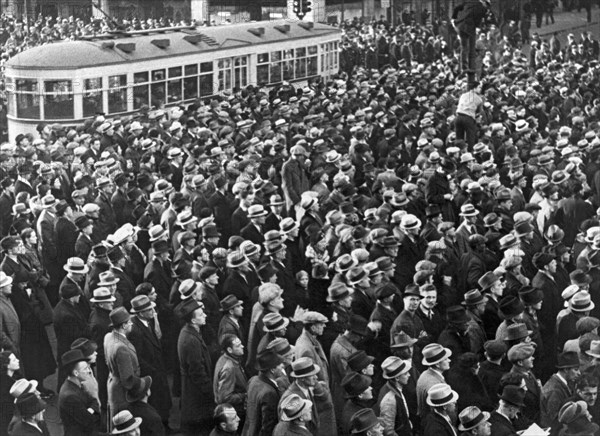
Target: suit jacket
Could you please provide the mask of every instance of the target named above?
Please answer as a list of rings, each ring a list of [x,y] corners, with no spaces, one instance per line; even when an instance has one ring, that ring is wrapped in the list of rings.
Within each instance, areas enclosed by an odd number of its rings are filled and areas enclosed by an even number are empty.
[[[286,398],[290,395],[295,394],[306,400],[310,400],[312,403],[312,420],[307,423],[307,427],[313,435],[317,435],[318,433],[320,422],[319,415],[315,398],[314,394],[310,391],[308,395],[298,386],[297,382],[293,382],[286,390],[281,396],[280,400],[279,400],[277,416],[281,416],[281,405],[285,398]]]
[[[200,332],[190,324],[186,324],[180,332],[177,346],[180,365],[182,390],[181,399],[181,423],[210,419],[213,415],[214,407],[212,363],[208,349]]]
[[[101,423],[100,410],[98,401],[76,384],[67,379],[62,385],[59,393],[58,404],[60,417],[64,428],[64,436],[98,435]],[[93,410],[92,413],[89,409]]]
[[[439,414],[435,412],[431,412],[425,416],[423,427],[423,435],[449,436],[457,436],[458,432],[444,417]]]
[[[406,394],[397,390],[397,388],[388,382],[384,387],[386,391],[383,396],[381,394],[379,403],[380,415],[385,429],[384,434],[389,435],[412,435],[412,426],[410,419]],[[401,397],[401,394],[404,398],[404,403]]]
[[[541,393],[541,407],[540,424],[544,427],[552,427],[553,429],[558,431],[561,427],[561,425],[558,421],[558,413],[560,409],[572,395],[569,387],[555,374],[550,377],[543,387]]]
[[[90,237],[82,233],[80,233],[77,238],[74,249],[76,256],[87,262],[87,260],[94,244]]]
[[[150,395],[149,402],[158,412],[162,416],[168,419],[170,409],[172,404],[169,386],[167,378],[167,370],[164,363],[162,346],[153,329],[152,323],[147,326],[136,316],[135,316],[132,319],[133,324],[132,329],[128,337],[130,342],[134,346],[140,367],[140,376],[151,376],[153,380],[152,386],[157,395]]]
[[[51,263],[57,263],[57,239],[55,229],[57,219],[56,215],[46,209],[43,209],[37,221],[36,229],[39,240],[39,245],[41,248],[41,259],[45,266]]]
[[[278,414],[277,409],[280,397],[277,385],[262,373],[251,378],[248,387],[248,396],[246,420],[241,435],[244,436],[271,436],[278,421]]]
[[[289,435],[304,436],[310,436],[314,435],[304,426],[300,426],[296,421],[289,422],[281,421],[275,427],[273,431],[273,436],[285,436]]]
[[[117,226],[121,226],[127,222],[128,222],[128,217],[124,215],[125,208],[128,202],[127,196],[121,189],[117,189],[113,194],[111,198],[111,204],[115,215],[116,221]]]
[[[515,429],[511,421],[504,416],[500,414],[496,411],[491,413],[489,421],[491,425],[491,436],[516,436],[517,434]]]
[[[336,416],[342,416],[342,413],[345,401],[345,391],[341,384],[342,380],[349,370],[347,361],[350,356],[358,350],[345,336],[339,335],[333,343],[330,349],[331,380],[332,392],[332,398],[334,405],[334,409]]]
[[[108,381],[108,401],[113,415],[127,407],[126,392],[139,382],[140,374],[140,368],[136,350],[132,343],[124,336],[114,331],[106,335],[103,342],[105,351],[106,360],[110,373]]]
[[[12,210],[12,207],[15,203],[15,199],[14,195],[6,191],[0,195],[0,229],[2,233],[2,237],[8,235],[13,219],[11,214]]]
[[[246,226],[242,228],[240,232],[240,236],[247,240],[249,240],[258,245],[262,247],[264,240],[264,230],[258,230],[256,226],[251,222],[246,225]]]
[[[174,281],[171,275],[170,266],[170,262],[161,263],[158,259],[154,258],[146,265],[144,272],[144,280],[152,284],[156,291],[165,301],[169,301],[169,293]]]
[[[71,344],[75,339],[82,337],[90,338],[90,330],[88,324],[88,316],[82,310],[80,306],[71,304],[68,300],[61,299],[54,309],[54,328],[57,340],[57,355],[60,356],[67,351],[70,350]]]
[[[163,421],[157,411],[150,404],[140,401],[128,404],[130,405],[126,408],[132,413],[132,416],[142,418],[142,422],[140,426],[141,436],[165,436],[165,429],[163,425]],[[163,395],[163,391],[159,391],[160,393],[157,392],[157,396]],[[154,378],[152,384],[154,387]]]
[[[237,336],[242,342],[246,347],[247,341],[247,337],[241,325],[241,320],[237,324],[232,320],[230,316],[224,315],[221,319],[218,330],[217,338],[222,338],[226,334],[233,334]]]
[[[323,381],[329,384],[329,363],[321,344],[316,337],[309,333],[304,328],[295,344],[295,355],[297,358],[302,357],[310,357],[313,361],[316,364],[322,369],[317,375],[318,379]]]
[[[245,416],[245,403],[247,396],[247,385],[248,381],[243,368],[239,360],[225,353],[220,356],[215,367],[213,383],[213,389],[215,400],[217,404],[228,403],[234,406],[240,416]]]
[[[125,308],[129,311],[131,308],[131,301],[135,295],[135,288],[136,286],[128,274],[126,274],[124,270],[111,265],[110,270],[119,280],[117,284],[117,291],[121,296],[123,300],[123,304]]]
[[[98,233],[98,236],[103,240],[118,227],[115,214],[110,200],[105,193],[100,192],[94,201],[100,208],[99,216],[98,220],[95,221],[94,226]]]
[[[67,274],[63,279],[59,287],[59,293],[66,290],[71,288],[75,289],[78,294],[82,295],[77,306],[86,319],[88,318],[91,312],[90,304],[88,298],[83,290],[79,284],[73,281]]]
[[[78,230],[74,223],[64,216],[58,218],[55,225],[56,240],[61,242],[57,244],[57,258],[60,265],[65,265],[68,259],[75,256],[75,244],[78,237]],[[88,259],[84,259],[85,262]]]
[[[8,429],[8,436],[35,436],[39,435],[50,436],[50,434],[44,421],[38,423],[39,428],[40,426],[41,431],[37,428],[30,424],[24,422],[19,420],[14,423],[14,425]]]
[[[215,219],[215,223],[221,235],[222,239],[226,241],[231,235],[231,216],[233,212],[230,199],[224,194],[219,191],[217,191],[208,198],[208,202],[209,206],[213,211]]]
[[[0,345],[3,349],[12,351],[15,355],[20,356],[20,349],[21,327],[18,315],[12,303],[9,298],[0,295],[0,326],[1,330],[0,335]]]

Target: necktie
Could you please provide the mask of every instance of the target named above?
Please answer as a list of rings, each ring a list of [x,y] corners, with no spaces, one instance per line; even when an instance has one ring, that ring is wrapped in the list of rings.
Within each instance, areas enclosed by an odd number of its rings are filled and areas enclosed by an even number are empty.
[[[407,419],[411,429],[413,428],[412,423],[410,420],[410,416],[409,411],[407,406],[406,401],[403,394],[401,390],[398,390],[399,394],[399,397],[402,403],[404,410],[406,414]]]
[[[162,333],[158,319],[157,315],[155,313],[154,318],[154,332],[159,341],[162,337]]]

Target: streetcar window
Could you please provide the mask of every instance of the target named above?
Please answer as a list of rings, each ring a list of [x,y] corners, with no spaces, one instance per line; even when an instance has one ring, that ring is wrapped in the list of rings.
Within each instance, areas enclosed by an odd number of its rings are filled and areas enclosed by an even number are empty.
[[[40,97],[37,80],[17,79],[16,82],[16,113],[18,118],[31,119],[40,119]]]
[[[277,52],[271,52],[271,61],[273,62],[280,61],[281,59],[281,52],[279,51],[275,51]]]
[[[145,105],[149,105],[149,87],[148,83],[143,85],[133,86],[133,105],[134,109],[138,109]]]
[[[82,98],[83,102],[83,116],[86,117],[92,116],[99,111],[102,112],[103,103],[102,98],[102,77],[98,78],[84,79],[84,89]]]
[[[169,78],[178,77],[182,76],[182,67],[172,67],[174,68],[169,68],[168,72]]]
[[[306,55],[306,48],[297,48],[296,51],[296,57],[305,57]]]
[[[257,68],[257,83],[260,84],[266,84],[270,83],[269,78],[269,65],[258,65]]]
[[[158,81],[165,80],[165,70],[163,69],[159,70],[152,71],[152,81]]]
[[[318,51],[318,47],[316,45],[314,46],[310,46],[307,48],[308,52],[308,55],[317,55]]]
[[[114,113],[125,112],[127,109],[127,75],[116,75],[114,76],[109,76],[108,105],[108,113]]]
[[[213,63],[211,62],[205,62],[200,64],[200,69],[201,73],[208,72],[212,72],[213,70]]]
[[[214,94],[215,94],[214,86],[213,75],[211,72],[210,74],[200,75],[200,93],[201,97],[210,96]]]
[[[269,62],[269,54],[267,53],[257,54],[257,62],[260,63],[265,63]]]
[[[149,80],[149,73],[147,72],[137,72],[139,73],[134,73],[134,82],[135,84],[148,82]]]
[[[186,76],[197,75],[198,73],[198,65],[196,64],[192,64],[190,65],[186,65],[184,69],[185,74]]]
[[[221,59],[217,61],[218,73],[218,91],[229,90],[236,88],[242,88],[248,85],[248,76],[247,65],[248,61],[247,56],[240,56],[240,57]]]
[[[184,100],[194,99],[198,97],[198,79],[197,75],[192,77],[187,77],[183,79],[183,90]]]
[[[44,100],[45,119],[74,119],[74,99],[72,85],[72,81],[68,80],[55,80],[44,82],[45,91]]]
[[[168,103],[178,102],[182,100],[182,79],[178,79],[174,80],[167,81],[168,89]]]

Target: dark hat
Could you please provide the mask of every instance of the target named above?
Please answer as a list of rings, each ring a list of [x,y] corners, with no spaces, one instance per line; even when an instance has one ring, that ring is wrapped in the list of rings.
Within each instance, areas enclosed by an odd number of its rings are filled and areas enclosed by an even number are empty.
[[[471,290],[464,294],[464,302],[463,302],[465,305],[470,307],[475,306],[485,301],[484,297],[480,291],[475,289],[476,290]]]
[[[102,244],[98,244],[92,247],[92,251],[95,257],[98,258],[102,258],[107,256],[108,248],[106,245]]]
[[[136,295],[131,301],[131,308],[130,312],[134,314],[142,312],[156,307],[156,304],[150,300],[150,298],[146,295]]]
[[[411,338],[408,334],[407,334],[403,331],[399,331],[392,339],[391,349],[392,348],[401,348],[411,346],[415,344],[419,340]]]
[[[501,312],[505,319],[509,319],[514,317],[524,312],[524,306],[522,302],[518,298],[514,296],[506,296],[500,301],[499,308]]]
[[[466,312],[466,309],[462,306],[452,306],[447,309],[447,319],[448,323],[453,324],[464,324],[470,321],[470,319]]]
[[[567,351],[569,352],[564,352],[559,354],[557,358],[557,362],[556,367],[557,369],[578,368],[580,364],[579,358],[577,352],[571,351]]]
[[[5,252],[13,248],[18,246],[20,242],[20,238],[17,236],[5,236],[0,242],[0,248]]]
[[[274,368],[283,363],[283,359],[280,355],[273,351],[269,350],[262,351],[264,352],[259,353],[257,357],[255,366],[258,371],[267,371]]]
[[[44,401],[39,398],[34,392],[24,394],[18,397],[15,401],[16,408],[20,416],[24,418],[29,418],[46,409],[47,405]]]
[[[383,284],[385,285],[379,287],[375,292],[375,294],[376,298],[381,300],[390,296],[396,294],[397,290],[396,286],[390,282],[390,283]]]
[[[118,308],[114,309],[110,312],[109,317],[111,322],[111,326],[116,327],[130,320],[131,316],[123,306]]]
[[[176,308],[176,314],[181,318],[183,318],[190,314],[196,310],[202,307],[194,298],[187,298],[180,303]]]
[[[56,211],[59,215],[65,212],[69,206],[69,204],[64,200],[60,200],[56,205]]]
[[[328,291],[328,295],[326,299],[327,302],[334,302],[339,301],[345,298],[351,294],[351,290],[345,284],[341,282],[336,282],[329,286]]]
[[[528,330],[526,324],[522,323],[516,323],[508,326],[506,329],[504,340],[508,341],[512,341],[521,340],[532,334],[532,330]]]
[[[204,267],[200,269],[199,276],[200,280],[203,281],[215,274],[217,274],[217,269],[213,267],[207,266]]]
[[[210,225],[205,225],[202,229],[202,237],[206,239],[215,237],[218,238],[221,236],[219,232],[218,231],[216,226],[212,224],[208,224]]]
[[[357,397],[368,389],[371,385],[372,381],[371,377],[361,374],[352,371],[347,373],[342,379],[341,384],[346,394],[345,395],[346,398],[353,398]]]
[[[92,224],[91,220],[84,215],[80,215],[82,216],[77,216],[74,221],[74,223],[79,230],[82,230]]]
[[[507,347],[504,341],[500,340],[489,340],[484,343],[484,350],[486,351],[490,358],[495,359],[502,357],[507,351]]]
[[[369,356],[364,350],[358,350],[350,355],[347,360],[348,366],[352,371],[359,373],[366,368],[371,364],[372,364],[375,358],[373,356]]]
[[[77,348],[76,349],[72,349],[62,354],[61,359],[61,364],[63,368],[67,368],[69,366],[81,361],[87,361],[87,357],[84,354],[81,349]]]
[[[518,292],[519,297],[525,306],[532,306],[538,303],[543,300],[544,296],[543,292],[539,289],[535,288],[531,286],[522,286]]]
[[[350,430],[352,434],[365,433],[373,428],[380,423],[379,418],[375,414],[372,408],[364,408],[352,415],[350,422]]]
[[[502,389],[504,390],[499,398],[510,404],[517,407],[524,407],[524,400],[526,392],[518,386],[514,385],[507,385]]]
[[[367,329],[368,321],[360,316],[352,314],[349,320],[349,330],[352,332],[361,336],[366,336],[368,328]]]
[[[552,262],[555,258],[553,254],[545,252],[536,252],[533,257],[533,264],[538,270],[542,270],[547,265]]]
[[[228,295],[220,301],[221,311],[226,312],[236,307],[243,305],[243,302],[239,300],[236,296],[232,295]]]
[[[93,353],[97,351],[98,345],[93,341],[89,339],[81,337],[72,342],[70,347],[73,351],[73,349],[80,349],[86,358],[91,357]]]
[[[431,218],[439,215],[442,213],[440,208],[439,205],[435,204],[434,204],[426,207],[426,214],[427,218]]]
[[[116,263],[125,257],[123,252],[120,247],[116,246],[117,247],[110,248],[108,251],[107,255],[110,262],[114,264]]]
[[[165,253],[169,251],[169,245],[167,241],[163,240],[159,240],[152,243],[152,248],[155,254],[160,254]]]
[[[132,403],[140,400],[144,398],[151,387],[152,383],[152,376],[145,376],[143,377],[134,379],[133,385],[126,393],[126,398],[127,402]]]

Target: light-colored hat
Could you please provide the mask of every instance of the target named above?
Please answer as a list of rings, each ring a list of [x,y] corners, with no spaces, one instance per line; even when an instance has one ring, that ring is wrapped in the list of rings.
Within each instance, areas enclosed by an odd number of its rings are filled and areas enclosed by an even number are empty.
[[[448,384],[444,383],[439,383],[434,385],[428,390],[427,395],[427,404],[432,407],[437,407],[446,405],[458,401],[458,395]]]

